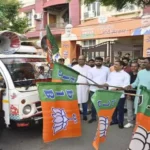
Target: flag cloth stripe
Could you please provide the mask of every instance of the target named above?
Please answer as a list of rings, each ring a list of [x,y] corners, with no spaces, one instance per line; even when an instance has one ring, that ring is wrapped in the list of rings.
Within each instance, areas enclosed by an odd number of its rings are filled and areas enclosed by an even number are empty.
[[[139,94],[144,95],[139,97],[138,111],[136,117],[136,125],[135,127],[133,136],[129,146],[129,149],[127,150],[149,150],[150,148],[150,90],[143,86],[141,86],[141,93]]]
[[[95,150],[99,150],[99,143],[104,142],[106,139],[107,132],[109,125],[111,121],[112,116],[115,109],[122,94],[122,92],[110,91],[103,90],[99,90],[95,92],[95,93],[92,97],[92,101],[94,105],[97,112],[98,118],[98,125],[96,135],[93,142],[93,148],[94,146]]]
[[[59,83],[61,79],[62,82],[70,83],[68,82],[72,83],[76,83],[79,73],[76,71],[64,65],[59,64],[59,63],[56,62],[55,61],[53,70],[52,75],[52,81],[57,81],[57,79]]]
[[[60,138],[66,138],[77,137],[81,136],[81,124],[79,111],[77,99],[76,84],[68,83],[56,83],[51,82],[47,83],[37,83],[39,95],[41,100],[42,111],[43,115],[43,138],[44,142],[50,142],[56,140]]]

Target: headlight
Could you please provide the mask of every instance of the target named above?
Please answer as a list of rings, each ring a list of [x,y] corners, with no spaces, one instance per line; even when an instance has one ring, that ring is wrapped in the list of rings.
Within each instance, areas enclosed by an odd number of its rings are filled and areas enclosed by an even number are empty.
[[[26,115],[30,113],[31,111],[31,106],[30,105],[26,105],[23,109],[23,113]]]

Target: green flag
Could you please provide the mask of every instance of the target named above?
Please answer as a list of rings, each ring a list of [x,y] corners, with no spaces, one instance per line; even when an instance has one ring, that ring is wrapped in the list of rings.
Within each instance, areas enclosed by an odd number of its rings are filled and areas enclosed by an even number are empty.
[[[55,54],[59,52],[59,48],[57,44],[57,42],[55,38],[52,34],[50,29],[48,25],[46,27],[47,38],[49,41],[51,45],[52,54],[54,55]]]
[[[115,109],[117,105],[122,94],[122,92],[110,91],[103,90],[99,90],[95,92],[95,93],[92,97],[92,101],[96,109],[98,117],[98,125],[97,132],[95,138],[93,142],[93,148],[94,146],[95,150],[99,150],[99,143],[104,142],[106,138],[107,130],[111,121],[112,116]]]
[[[60,64],[56,62],[55,61],[53,70],[52,75],[52,81],[55,82],[61,82],[72,83],[76,83],[78,76],[79,75],[80,75],[78,72],[64,65]]]

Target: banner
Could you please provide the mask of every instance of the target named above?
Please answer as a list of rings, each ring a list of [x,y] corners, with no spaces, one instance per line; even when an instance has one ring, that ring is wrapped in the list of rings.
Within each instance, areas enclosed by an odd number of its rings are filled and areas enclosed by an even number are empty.
[[[43,116],[43,138],[44,142],[49,142],[62,138],[66,138],[77,137],[81,136],[81,126],[79,110],[78,106],[76,88],[76,84],[62,83],[54,83],[50,82],[48,83],[38,83],[38,90],[41,101]]]
[[[138,112],[136,118],[136,126],[134,131],[135,131],[129,146],[129,149],[127,150],[150,150],[150,90],[149,90],[145,87],[142,86],[141,89],[141,95],[142,95],[139,99],[138,108]]]
[[[72,83],[76,83],[79,73],[76,71],[64,65],[60,64],[56,62],[55,61],[53,70],[52,75],[52,82],[61,82]]]
[[[95,150],[99,150],[99,143],[104,142],[106,138],[107,131],[112,118],[113,113],[117,105],[122,94],[122,92],[110,91],[103,90],[99,90],[95,92],[95,93],[92,97],[92,101],[96,109],[98,117],[98,126],[95,138],[93,142],[93,148],[94,146]]]

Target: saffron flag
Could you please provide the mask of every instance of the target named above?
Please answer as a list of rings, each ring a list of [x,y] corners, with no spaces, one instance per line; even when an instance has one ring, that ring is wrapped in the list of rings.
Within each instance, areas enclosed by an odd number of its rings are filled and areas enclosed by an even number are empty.
[[[57,44],[57,42],[55,38],[52,34],[50,29],[48,25],[46,27],[47,39],[49,40],[51,47],[52,48],[50,48],[53,55],[59,52],[59,48]]]
[[[53,70],[52,75],[52,82],[61,82],[72,83],[76,83],[79,73],[76,71],[64,65],[60,64],[56,62],[55,61]]]
[[[112,116],[115,109],[118,103],[121,96],[122,92],[103,90],[99,90],[95,92],[95,93],[92,97],[92,101],[96,109],[98,117],[98,126],[95,138],[93,142],[93,148],[94,146],[95,150],[99,150],[99,143],[103,142],[105,141],[108,128],[111,121]]]
[[[56,140],[60,138],[68,138],[81,136],[81,128],[80,117],[77,99],[76,88],[76,84],[62,83],[56,83],[50,82],[48,83],[38,83],[38,90],[41,101],[43,116],[43,138],[44,142],[50,142]]]
[[[141,86],[141,95],[143,95],[139,97],[138,110],[136,118],[136,126],[134,131],[135,131],[129,146],[128,150],[150,150],[150,90],[149,90],[145,87]]]

